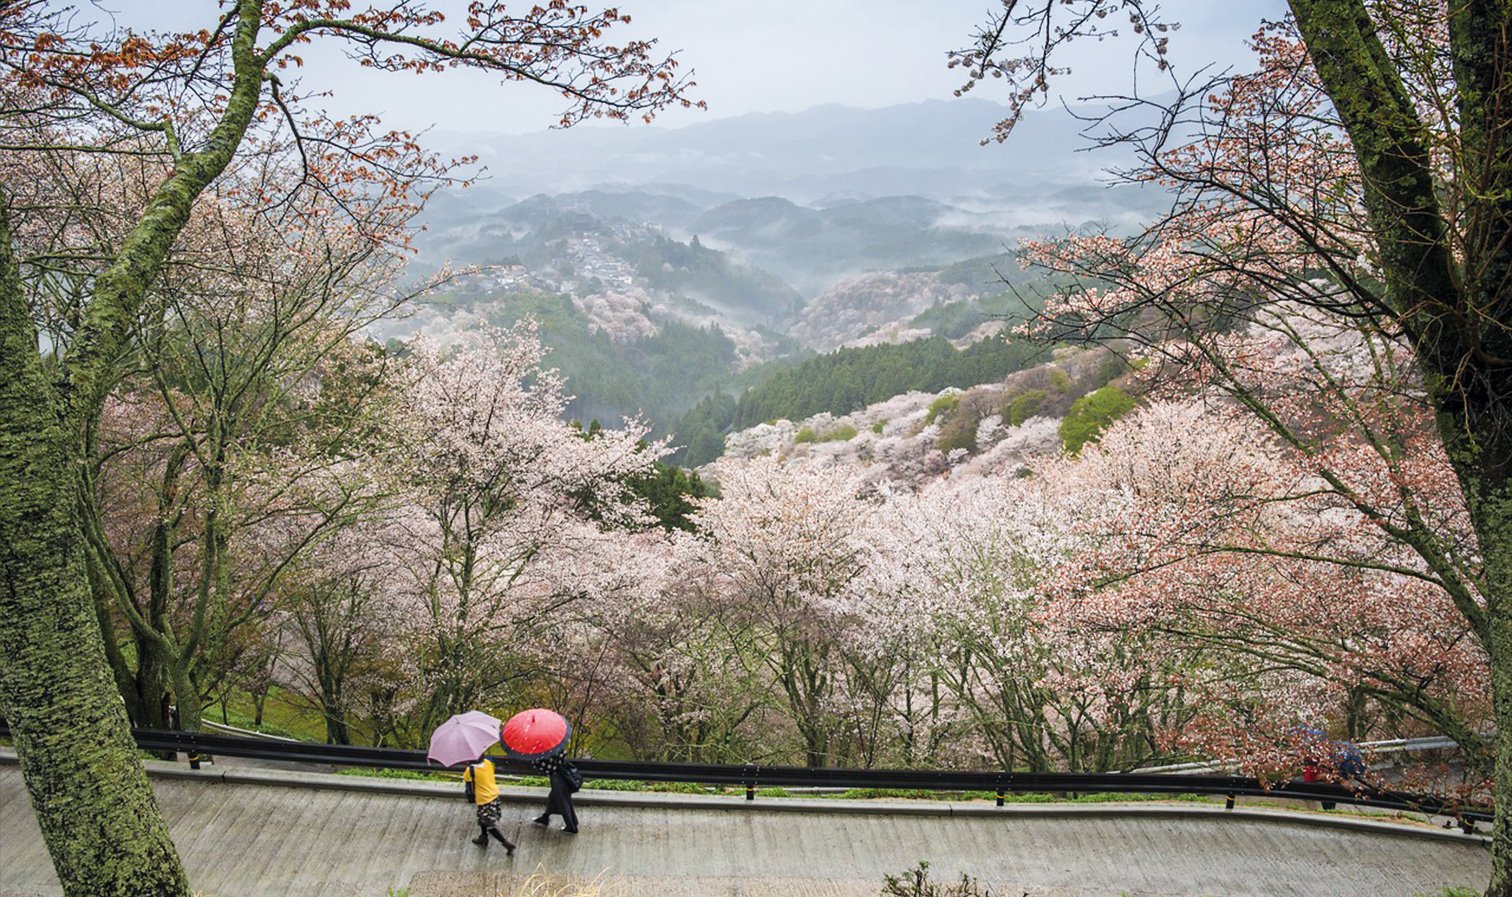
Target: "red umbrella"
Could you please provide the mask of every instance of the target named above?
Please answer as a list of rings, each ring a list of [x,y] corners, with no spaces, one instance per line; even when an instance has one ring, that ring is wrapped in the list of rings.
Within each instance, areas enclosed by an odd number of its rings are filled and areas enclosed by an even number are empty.
[[[500,723],[498,719],[479,711],[468,712],[450,717],[435,730],[431,739],[427,759],[445,766],[476,760],[499,738]]]
[[[551,755],[564,749],[570,737],[571,730],[567,720],[560,714],[549,709],[537,708],[518,712],[504,724],[500,740],[506,751],[515,758],[529,761]]]

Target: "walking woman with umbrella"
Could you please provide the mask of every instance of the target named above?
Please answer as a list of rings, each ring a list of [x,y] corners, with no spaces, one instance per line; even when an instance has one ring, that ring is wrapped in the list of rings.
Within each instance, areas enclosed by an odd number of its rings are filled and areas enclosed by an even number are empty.
[[[502,811],[502,804],[495,777],[493,763],[484,754],[498,740],[501,726],[499,719],[478,711],[470,711],[450,718],[433,733],[427,759],[449,767],[464,762],[470,763],[463,775],[464,791],[474,804],[480,833],[472,842],[485,848],[491,836],[503,845],[508,855],[512,856],[516,846],[505,837],[498,826]]]
[[[547,827],[552,815],[561,815],[564,825],[563,831],[570,834],[578,833],[578,822],[570,796],[582,786],[581,772],[564,755],[571,731],[566,719],[554,711],[539,708],[519,712],[503,725],[501,744],[511,756],[526,761],[549,777],[550,789],[545,812],[531,821],[538,826]]]

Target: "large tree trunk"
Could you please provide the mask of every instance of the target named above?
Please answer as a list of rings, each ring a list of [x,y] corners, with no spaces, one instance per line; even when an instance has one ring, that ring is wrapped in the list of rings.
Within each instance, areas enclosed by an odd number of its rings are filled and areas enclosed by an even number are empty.
[[[0,710],[9,720],[37,820],[64,890],[69,895],[189,895],[188,884],[133,743],[123,705],[111,678],[85,567],[84,539],[77,507],[81,437],[59,416],[46,381],[13,254],[7,211],[0,196],[0,485],[0,681]]]
[[[1441,376],[1440,381],[1458,386],[1438,397],[1440,433],[1464,493],[1484,567],[1482,591],[1485,602],[1485,645],[1490,661],[1493,710],[1496,732],[1485,741],[1494,746],[1495,756],[1487,764],[1493,767],[1496,796],[1492,851],[1492,874],[1486,897],[1512,897],[1512,398],[1505,394],[1512,372],[1492,365],[1480,365],[1462,373],[1457,382]],[[1512,336],[1504,335],[1488,343],[1501,354],[1512,348]]]
[[[1496,800],[1492,856],[1493,862],[1492,877],[1486,897],[1512,897],[1512,483],[1503,481],[1494,493],[1483,496],[1479,503],[1477,533],[1487,566],[1488,594],[1488,613],[1491,628],[1492,682],[1495,720],[1497,725],[1495,766]]]
[[[1493,843],[1493,869],[1487,897],[1512,897],[1512,396],[1507,389],[1512,380],[1512,128],[1507,121],[1512,4],[1509,0],[1450,0],[1447,10],[1459,115],[1457,174],[1462,205],[1452,223],[1443,211],[1424,126],[1362,0],[1289,0],[1319,76],[1353,142],[1370,222],[1375,232],[1388,307],[1417,352],[1444,446],[1466,499],[1484,567],[1478,586],[1484,608],[1464,599],[1459,605],[1489,656],[1496,726],[1494,767],[1497,795]],[[1451,223],[1459,228],[1458,243],[1450,239]]]
[[[1486,897],[1512,897],[1512,798],[1512,702],[1512,403],[1503,393],[1512,373],[1481,364],[1461,373],[1456,381],[1440,374],[1430,382],[1444,385],[1434,399],[1439,410],[1438,426],[1447,454],[1463,490],[1484,568],[1480,586],[1485,605],[1481,639],[1489,658],[1495,731],[1481,743],[1494,749],[1494,757],[1470,757],[1471,764],[1492,769],[1496,794],[1492,849],[1492,874]],[[1499,342],[1512,343],[1512,339],[1504,335]]]

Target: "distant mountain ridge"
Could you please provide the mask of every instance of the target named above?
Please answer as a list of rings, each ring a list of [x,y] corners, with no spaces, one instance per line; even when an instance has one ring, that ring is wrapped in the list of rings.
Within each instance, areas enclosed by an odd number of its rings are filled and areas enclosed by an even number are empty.
[[[677,128],[589,126],[524,135],[435,135],[443,150],[480,154],[491,169],[479,186],[434,197],[423,218],[431,233],[422,242],[421,269],[446,259],[472,263],[501,261],[514,253],[521,239],[539,244],[553,235],[612,221],[652,225],[683,241],[697,235],[708,245],[785,279],[806,296],[816,296],[846,276],[920,266],[939,266],[1012,248],[1019,238],[1097,224],[1117,230],[1155,215],[1167,202],[1161,190],[1097,184],[1098,167],[1125,161],[1114,152],[1087,153],[1082,120],[1058,108],[1027,114],[1007,145],[980,145],[1004,109],[982,99],[914,103],[878,109],[825,106],[798,113],[758,113]]]
[[[680,195],[661,189],[606,188],[556,195],[539,194],[517,201],[495,192],[496,206],[449,194],[426,210],[427,231],[417,242],[424,263],[488,264],[537,256],[558,240],[624,225],[655,227],[675,239],[699,241],[780,278],[806,297],[816,296],[847,276],[915,267],[938,267],[970,258],[1002,252],[1007,244],[1039,232],[1028,228],[1004,228],[996,218],[920,196],[833,199],[825,205],[805,206],[777,196],[745,198],[723,193],[687,191]]]
[[[796,113],[756,113],[698,123],[679,128],[586,126],[524,135],[435,133],[431,140],[444,152],[476,153],[489,168],[487,185],[505,195],[562,194],[601,188],[670,184],[747,197],[781,196],[801,205],[849,194],[859,198],[912,194],[966,207],[1003,208],[1002,197],[1021,198],[1015,205],[1057,217],[1020,220],[1016,224],[1042,224],[1112,217],[1133,199],[1116,190],[1091,200],[1056,201],[1057,190],[1094,182],[1100,170],[1126,161],[1115,152],[1084,153],[1090,142],[1081,134],[1085,123],[1060,108],[1030,112],[1007,144],[980,144],[1006,109],[983,99],[937,100],[872,109],[827,105]]]
[[[1013,256],[1019,240],[1093,226],[1116,230],[1149,217],[1169,200],[1157,189],[1107,188],[1094,182],[1095,167],[1119,160],[1076,152],[1087,145],[1076,119],[1060,110],[1028,116],[1008,147],[979,145],[1003,109],[985,101],[926,102],[873,110],[829,106],[794,114],[755,114],[676,128],[583,128],[523,136],[468,136],[441,150],[478,154],[488,161],[492,176],[471,189],[441,192],[426,206],[413,269],[419,277],[447,262],[481,267],[438,294],[407,325],[440,337],[484,323],[503,324],[533,316],[576,398],[568,413],[579,419],[641,413],[664,426],[706,396],[728,400],[817,351],[891,344],[936,337],[964,350],[1002,327],[1040,287],[1009,291],[1003,279],[1019,284],[1040,274],[1020,272]]]

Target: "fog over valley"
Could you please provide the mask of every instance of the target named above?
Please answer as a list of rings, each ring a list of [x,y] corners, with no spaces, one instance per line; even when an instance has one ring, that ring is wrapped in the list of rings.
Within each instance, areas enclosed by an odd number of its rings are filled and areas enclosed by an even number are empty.
[[[661,432],[672,432],[676,417],[713,392],[737,394],[816,352],[944,336],[962,349],[993,334],[1040,289],[1015,260],[1019,240],[1082,231],[1129,232],[1169,201],[1159,190],[1110,185],[1103,168],[1129,161],[1114,149],[1089,154],[1084,121],[1056,107],[1030,113],[1007,145],[981,142],[1005,109],[986,100],[966,99],[863,109],[829,105],[798,113],[756,113],[673,128],[582,127],[524,135],[437,133],[442,151],[478,155],[487,170],[477,185],[440,192],[426,207],[412,270],[419,277],[448,264],[478,268],[427,297],[417,315],[382,327],[384,338],[421,330],[439,338],[483,324],[506,325],[528,315],[542,325],[542,337],[575,398],[568,412],[586,423],[596,416],[648,415]],[[694,350],[678,334],[700,331],[711,344]]]

